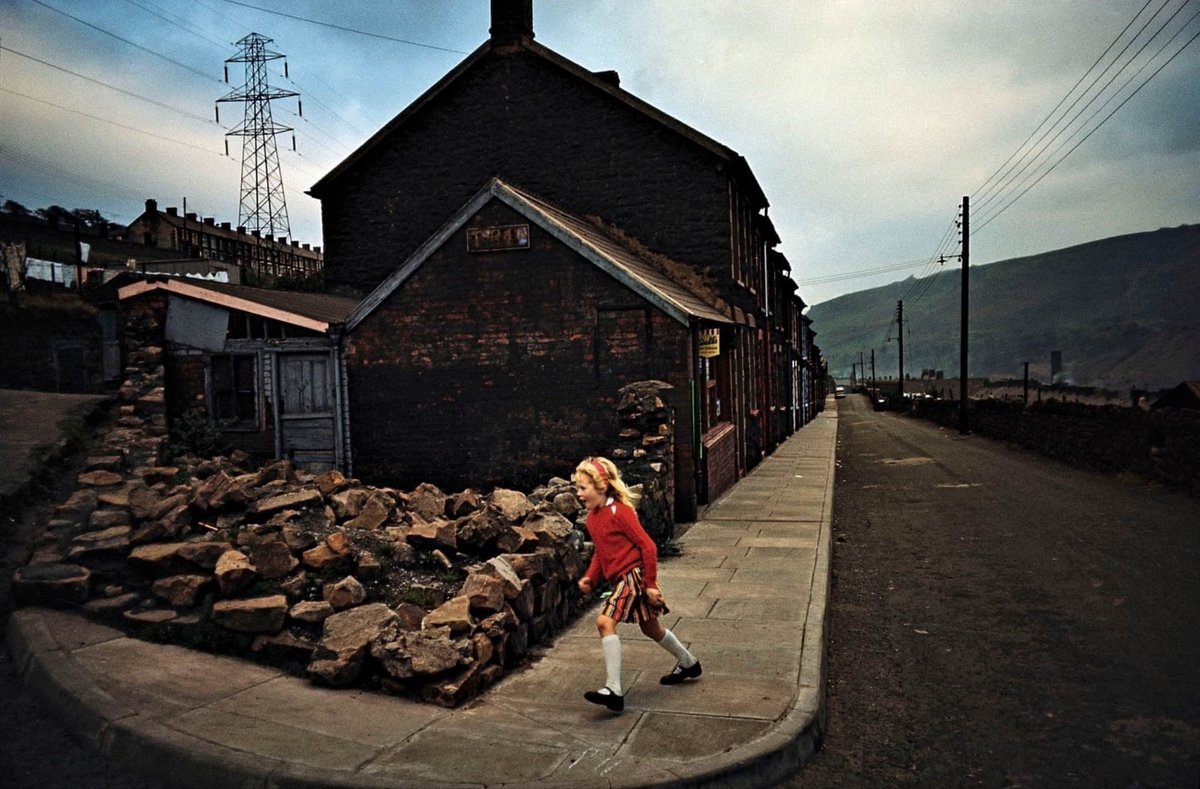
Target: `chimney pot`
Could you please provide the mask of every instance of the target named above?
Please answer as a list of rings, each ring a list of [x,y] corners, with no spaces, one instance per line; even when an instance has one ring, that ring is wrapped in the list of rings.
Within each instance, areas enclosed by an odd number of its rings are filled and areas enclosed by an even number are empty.
[[[215,217],[204,217],[204,224],[212,226],[215,225]]]
[[[145,199],[145,211],[148,213],[157,213],[157,201],[154,199]]]
[[[178,207],[174,206],[171,206],[166,209],[167,216],[178,217]]]
[[[231,223],[229,222],[222,222],[221,224],[221,228],[225,230],[230,230],[231,228]]]
[[[185,216],[186,219],[190,221],[197,221],[197,214],[193,212],[188,212]]]
[[[619,74],[616,70],[594,71],[595,76],[602,81],[616,87],[620,87],[620,79]]]

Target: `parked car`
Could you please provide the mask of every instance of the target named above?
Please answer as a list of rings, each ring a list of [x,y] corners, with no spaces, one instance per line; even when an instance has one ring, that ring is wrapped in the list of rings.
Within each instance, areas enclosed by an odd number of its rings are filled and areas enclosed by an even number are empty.
[[[838,385],[835,389],[835,398],[839,399],[844,398],[846,394],[844,386]]]

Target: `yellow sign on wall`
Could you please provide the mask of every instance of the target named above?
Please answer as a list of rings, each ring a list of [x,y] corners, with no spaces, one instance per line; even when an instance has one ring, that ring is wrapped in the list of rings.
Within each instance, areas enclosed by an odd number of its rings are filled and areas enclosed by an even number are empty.
[[[720,353],[720,334],[719,329],[699,331],[698,348],[698,353],[701,358],[709,358],[718,356]]]

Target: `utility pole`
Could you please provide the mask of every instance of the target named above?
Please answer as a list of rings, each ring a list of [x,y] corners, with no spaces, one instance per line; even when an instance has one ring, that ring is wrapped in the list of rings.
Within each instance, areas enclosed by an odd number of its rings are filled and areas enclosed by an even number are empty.
[[[861,376],[863,380],[863,384],[865,387],[866,377],[866,367],[865,367],[863,351],[860,348],[859,371]]]
[[[969,216],[969,196],[964,196],[962,200],[962,252],[960,348],[960,397],[959,430],[960,434],[967,434],[969,430],[968,411],[968,314],[969,299],[968,295],[969,273],[969,239],[970,235]]]
[[[871,387],[874,393],[876,387],[876,383],[875,378],[876,378],[875,369],[875,350],[873,347],[871,350]]]
[[[899,363],[899,373],[898,377],[899,388],[899,392],[902,402],[905,388],[904,381],[904,368],[903,337],[904,333],[903,310],[903,300],[899,300],[897,308],[897,318],[899,329],[898,335]]]
[[[1027,360],[1024,364],[1023,400],[1024,405],[1028,406],[1029,376],[1029,363]]]

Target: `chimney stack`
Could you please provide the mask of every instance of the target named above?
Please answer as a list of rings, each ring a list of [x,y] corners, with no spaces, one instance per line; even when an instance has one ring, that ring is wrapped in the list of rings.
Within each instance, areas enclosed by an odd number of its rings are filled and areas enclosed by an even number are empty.
[[[490,30],[491,40],[494,44],[519,44],[522,39],[533,39],[533,0],[491,0],[491,26]]]

